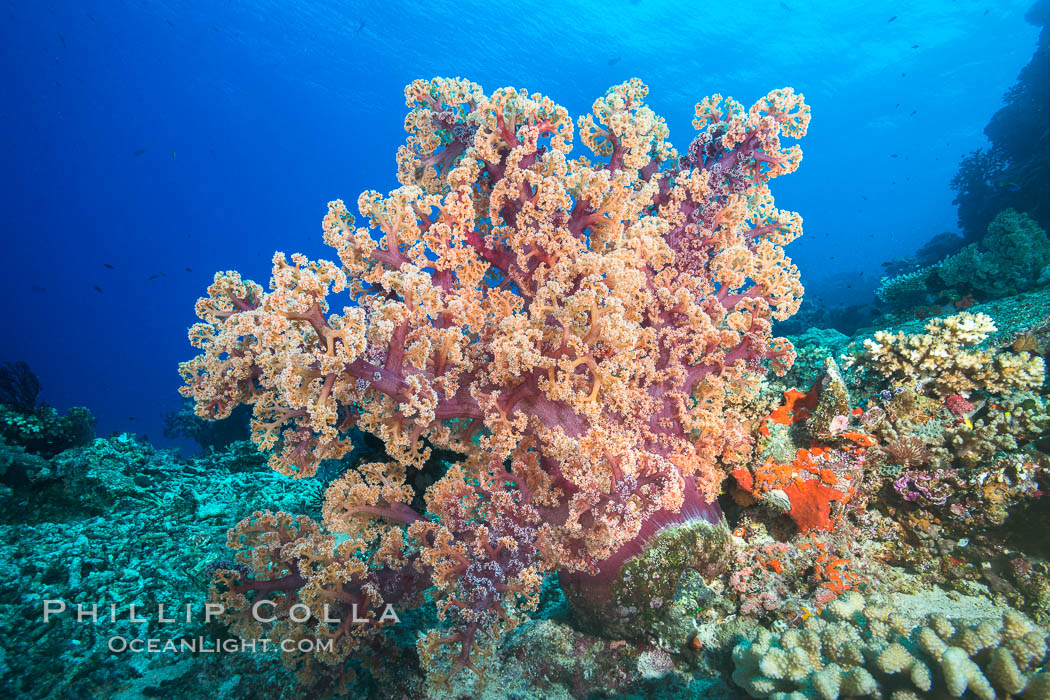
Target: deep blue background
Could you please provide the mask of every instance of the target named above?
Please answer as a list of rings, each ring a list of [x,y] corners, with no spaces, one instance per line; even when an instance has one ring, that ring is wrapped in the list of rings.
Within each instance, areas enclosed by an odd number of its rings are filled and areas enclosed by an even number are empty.
[[[177,363],[193,354],[185,338],[194,305],[216,269],[237,269],[265,285],[273,250],[325,256],[319,226],[330,198],[355,203],[360,190],[396,187],[394,153],[403,139],[403,86],[416,77],[463,76],[491,90],[507,84],[543,92],[578,116],[611,85],[637,75],[651,86],[650,103],[671,125],[672,140],[683,149],[691,139],[692,104],[715,91],[750,104],[772,88],[790,85],[805,94],[814,114],[800,171],[774,183],[778,205],[803,213],[806,235],[789,247],[810,294],[838,300],[870,297],[884,260],[910,252],[935,233],[956,228],[949,182],[962,155],[986,143],[981,131],[1035,48],[1036,28],[1023,23],[1028,0],[937,1],[888,3],[799,0],[780,2],[387,2],[381,3],[260,1],[128,2],[5,2],[2,10],[0,136],[4,267],[0,287],[4,339],[0,360],[26,359],[43,381],[43,399],[59,408],[86,404],[100,417],[99,433],[128,429],[160,442],[163,414],[179,408]]]

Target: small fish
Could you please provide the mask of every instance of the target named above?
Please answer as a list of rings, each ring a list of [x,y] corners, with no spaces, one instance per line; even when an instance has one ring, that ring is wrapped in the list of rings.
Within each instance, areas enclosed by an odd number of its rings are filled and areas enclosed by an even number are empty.
[[[901,75],[902,79],[904,77],[906,77],[906,72],[902,72]]]
[[[170,19],[166,19],[166,21],[171,27],[175,27],[175,25]]]
[[[898,158],[898,154],[896,153],[892,153],[891,156],[891,158]]]
[[[866,195],[862,195],[862,199],[866,201],[868,201],[869,197]]]
[[[173,149],[172,154],[172,159],[174,160],[176,157],[176,153]]]
[[[158,274],[153,274],[148,277],[149,280],[154,280],[159,278],[161,276]]]
[[[97,285],[93,285],[93,287],[92,287],[95,291],[99,293],[103,293],[103,291],[101,287]]]
[[[895,109],[900,107],[900,103],[898,103],[895,105]]]
[[[88,14],[87,16],[90,21],[94,22],[96,21],[92,14]]]
[[[103,263],[103,267],[104,267],[107,269],[115,269],[113,265],[108,263]]]
[[[916,113],[917,115],[918,110],[916,109],[911,112],[909,116],[914,116]]]
[[[968,430],[972,430],[973,426],[972,421],[968,418],[967,417],[964,421],[965,426]]]
[[[186,267],[184,268],[187,273],[193,272],[191,271],[193,270],[189,267]]]
[[[915,44],[910,48],[915,49],[919,48],[919,44]]]
[[[38,292],[45,292],[46,290],[45,288],[35,284],[34,284],[30,286],[32,290]]]
[[[142,155],[146,152],[147,148],[140,148],[133,151],[133,156],[138,157]]]
[[[621,59],[622,58],[618,56],[607,61],[607,65],[612,66],[617,64]]]
[[[779,5],[781,8],[787,11],[792,11],[792,8],[787,5],[786,3],[780,1]]]
[[[363,30],[366,25],[365,21],[361,21],[358,25],[355,31],[355,33],[359,33]]]
[[[128,419],[130,421],[135,421],[136,419],[136,417],[134,416],[129,416]]]
[[[988,15],[990,11],[990,8],[984,11],[983,15]]]
[[[1021,190],[1021,187],[1019,183],[1012,181],[1001,181],[996,184],[999,188],[1005,189],[1011,192],[1017,192]]]
[[[897,19],[897,16],[892,16],[888,21],[889,24]]]
[[[64,49],[66,46],[66,42],[63,35],[59,32],[57,35]]]

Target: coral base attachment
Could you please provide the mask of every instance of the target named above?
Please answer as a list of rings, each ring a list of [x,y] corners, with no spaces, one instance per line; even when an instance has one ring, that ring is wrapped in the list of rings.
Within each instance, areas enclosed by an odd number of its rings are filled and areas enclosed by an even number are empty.
[[[594,634],[620,639],[654,638],[674,645],[685,644],[693,633],[693,621],[698,610],[706,606],[712,595],[704,580],[718,575],[724,569],[731,545],[730,532],[723,518],[713,523],[703,518],[695,518],[660,530],[645,542],[639,553],[626,561],[614,578],[576,574],[561,574],[561,586],[572,608],[575,620],[580,627]]]

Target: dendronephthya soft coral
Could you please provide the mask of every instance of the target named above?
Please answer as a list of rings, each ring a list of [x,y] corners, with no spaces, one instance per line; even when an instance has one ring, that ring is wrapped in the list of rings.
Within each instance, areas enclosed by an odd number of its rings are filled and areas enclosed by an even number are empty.
[[[375,603],[437,585],[445,630],[420,642],[425,661],[443,644],[455,649],[451,672],[475,663],[483,636],[514,624],[516,606],[533,602],[543,571],[557,569],[582,581],[607,582],[659,527],[695,517],[718,523],[721,515],[715,500],[727,467],[741,463],[750,451],[749,431],[734,408],[768,368],[781,374],[795,358],[791,343],[771,335],[771,321],[793,315],[802,299],[798,272],[782,248],[802,233],[800,215],[776,209],[766,181],[797,169],[802,151],[781,146],[780,136],[800,138],[809,126],[809,107],[790,89],[775,90],[748,109],[717,94],[697,104],[694,126],[700,133],[682,156],[669,144],[667,124],[644,103],[648,88],[636,79],[610,89],[576,127],[596,158],[569,158],[575,128],[565,109],[541,95],[504,87],[488,95],[465,79],[436,79],[407,86],[407,142],[397,153],[400,187],[386,196],[365,191],[357,204],[369,227],[358,227],[342,201],[331,202],[323,224],[325,241],[337,251],[338,263],[276,253],[269,293],[234,272],[219,273],[196,309],[203,321],[189,331],[201,354],[180,368],[201,417],[222,418],[241,402],[253,405],[253,438],[280,472],[310,477],[321,460],[342,457],[352,448],[347,431],[355,425],[382,438],[392,463],[363,465],[335,482],[326,493],[325,527],[346,535],[384,571],[412,570],[398,581],[354,566],[332,567],[332,558],[355,556],[349,548],[320,552],[282,540],[279,571],[268,560],[224,584],[246,593],[259,581],[299,568],[295,582]],[[427,514],[413,511],[405,474],[428,459],[428,444],[466,455],[426,492]]]

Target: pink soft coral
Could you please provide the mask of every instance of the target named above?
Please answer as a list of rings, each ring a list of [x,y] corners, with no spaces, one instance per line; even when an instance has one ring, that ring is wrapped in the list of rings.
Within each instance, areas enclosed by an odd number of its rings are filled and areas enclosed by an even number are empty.
[[[599,160],[569,159],[575,126],[565,110],[547,98],[504,87],[488,95],[468,80],[433,79],[406,87],[408,142],[398,153],[400,187],[386,196],[366,191],[357,203],[369,226],[359,229],[342,201],[331,202],[324,224],[325,241],[337,251],[338,262],[275,254],[270,292],[232,272],[217,274],[189,337],[203,353],[180,368],[201,416],[221,419],[240,403],[253,405],[253,438],[284,473],[308,477],[322,459],[340,458],[350,450],[349,428],[356,425],[383,438],[392,461],[328,492],[325,525],[367,544],[382,537],[384,560],[406,566],[417,557],[446,597],[442,612],[455,632],[427,639],[471,648],[477,628],[511,620],[507,600],[534,593],[542,567],[607,577],[645,537],[686,509],[715,520],[723,466],[741,464],[751,448],[748,428],[735,409],[768,367],[782,373],[795,357],[789,342],[771,335],[771,322],[796,312],[803,289],[782,247],[801,234],[801,217],[776,208],[766,182],[799,166],[801,150],[781,147],[780,136],[804,136],[810,110],[791,89],[773,91],[750,108],[716,95],[697,104],[694,123],[700,134],[681,158],[666,140],[667,125],[643,102],[648,90],[638,79],[613,87],[578,124],[581,139]],[[435,524],[410,511],[405,475],[428,459],[428,444],[461,452],[467,459],[427,493]]]

